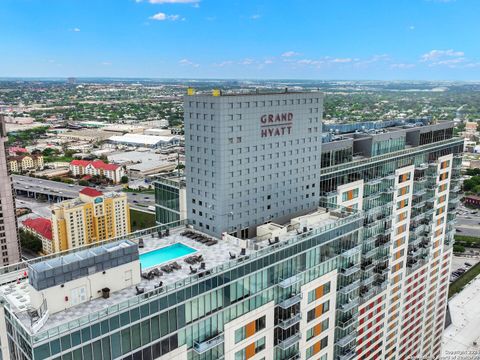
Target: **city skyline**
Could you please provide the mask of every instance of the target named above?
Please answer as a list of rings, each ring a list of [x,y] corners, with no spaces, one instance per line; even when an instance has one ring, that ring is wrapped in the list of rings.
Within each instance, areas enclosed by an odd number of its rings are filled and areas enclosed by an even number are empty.
[[[480,30],[475,15],[480,9],[480,4],[470,0],[412,0],[396,4],[377,0],[366,3],[349,0],[314,2],[301,1],[289,2],[278,2],[267,0],[259,2],[222,2],[210,0],[131,0],[94,2],[90,1],[19,1],[7,0],[0,3],[0,32],[4,35],[2,42],[7,55],[0,60],[0,77],[100,77],[205,78],[298,79],[449,80],[480,81],[480,52],[472,35]]]

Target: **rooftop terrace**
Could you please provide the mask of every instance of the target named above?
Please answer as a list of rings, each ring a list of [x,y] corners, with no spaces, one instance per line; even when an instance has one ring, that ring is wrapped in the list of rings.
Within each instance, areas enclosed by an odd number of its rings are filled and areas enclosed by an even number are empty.
[[[31,310],[29,294],[28,280],[25,273],[27,264],[35,268],[43,267],[38,260],[30,261],[34,264],[21,263],[0,269],[3,273],[0,277],[0,297],[6,300],[8,309],[18,318],[21,325],[27,333],[34,335],[34,341],[38,341],[83,324],[125,309],[147,300],[154,296],[159,296],[199,281],[211,275],[220,273],[238,265],[294,243],[304,238],[319,234],[359,219],[359,214],[350,210],[333,205],[326,205],[316,213],[298,218],[288,224],[272,226],[275,230],[282,229],[277,233],[265,234],[260,237],[244,240],[228,235],[208,245],[185,235],[187,231],[194,232],[202,237],[211,239],[211,237],[186,227],[187,223],[183,221],[172,224],[159,226],[132,234],[120,239],[112,239],[102,244],[120,240],[129,240],[136,243],[143,243],[144,247],[139,249],[140,254],[176,243],[182,243],[196,250],[195,255],[202,255],[202,261],[191,266],[185,260],[188,256],[157,265],[158,269],[175,261],[182,267],[170,272],[161,271],[161,276],[156,276],[151,279],[142,278],[138,287],[144,289],[144,294],[138,294],[135,285],[122,290],[110,293],[110,297],[91,300],[55,314],[50,314],[42,325],[35,324],[28,310]],[[98,245],[62,253],[72,258],[72,254],[83,252],[89,248],[98,249]],[[41,258],[43,260],[59,258],[61,254]],[[205,267],[200,268],[203,261]],[[193,274],[191,269],[195,269]]]

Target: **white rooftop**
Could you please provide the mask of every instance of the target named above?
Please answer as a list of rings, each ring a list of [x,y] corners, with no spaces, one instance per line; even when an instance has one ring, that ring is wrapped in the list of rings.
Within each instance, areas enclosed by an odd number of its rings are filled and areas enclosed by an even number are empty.
[[[447,357],[454,352],[470,353],[474,350],[477,355],[480,351],[480,309],[479,303],[480,295],[480,277],[477,277],[459,293],[454,296],[449,302],[449,306],[452,322],[445,330],[443,338],[443,355]],[[478,345],[472,345],[475,341]]]
[[[121,136],[113,136],[108,139],[111,141],[118,142],[135,144],[142,145],[155,145],[161,143],[169,142],[177,138],[177,136],[167,136],[147,135],[127,133]]]

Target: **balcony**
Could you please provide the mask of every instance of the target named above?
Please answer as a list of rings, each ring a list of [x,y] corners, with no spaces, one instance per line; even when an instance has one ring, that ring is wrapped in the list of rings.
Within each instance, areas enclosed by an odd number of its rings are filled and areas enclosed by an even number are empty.
[[[351,349],[346,352],[343,352],[345,353],[339,355],[338,360],[350,360],[356,357],[356,353],[355,350]]]
[[[348,345],[353,341],[356,340],[356,335],[357,335],[356,331],[353,331],[339,339],[335,344],[341,347],[344,347]]]
[[[284,330],[285,330],[301,321],[302,318],[301,313],[299,313],[294,315],[288,319],[286,319],[279,321],[278,326]]]
[[[224,336],[223,334],[219,334],[214,337],[209,339],[202,342],[196,342],[195,340],[193,347],[194,351],[198,354],[202,354],[211,349],[223,343],[224,341]]]
[[[344,258],[348,258],[354,256],[362,251],[360,246],[356,246],[356,247],[349,249],[345,249],[341,251],[340,256]]]
[[[379,266],[374,269],[374,272],[379,275],[384,275],[388,274],[389,270],[388,266]]]
[[[371,260],[367,260],[367,261],[362,262],[361,266],[361,270],[365,272],[367,272],[372,269],[373,269],[374,265],[372,261]]]
[[[298,293],[300,294],[293,294],[288,298],[280,302],[278,305],[279,306],[283,309],[287,309],[294,305],[299,303],[302,299],[302,293]]]
[[[339,317],[338,320],[337,326],[342,329],[344,330],[356,323],[357,319],[358,318],[354,315],[353,315],[350,314],[343,317]]]
[[[296,273],[295,275],[285,278],[281,278],[279,283],[278,284],[279,287],[283,288],[287,288],[301,281],[301,275],[300,273]]]
[[[339,289],[339,292],[343,294],[347,294],[353,291],[359,287],[360,285],[360,280],[357,280],[352,283],[348,285],[344,286]]]
[[[339,311],[343,312],[347,312],[351,310],[359,305],[359,301],[360,300],[356,299],[344,304],[340,305],[338,309]]]
[[[297,333],[283,340],[279,340],[279,342],[276,346],[283,350],[286,350],[300,341],[301,337],[301,333]]]
[[[340,273],[340,275],[347,277],[360,271],[360,267],[353,265],[352,266],[344,268],[341,268]]]

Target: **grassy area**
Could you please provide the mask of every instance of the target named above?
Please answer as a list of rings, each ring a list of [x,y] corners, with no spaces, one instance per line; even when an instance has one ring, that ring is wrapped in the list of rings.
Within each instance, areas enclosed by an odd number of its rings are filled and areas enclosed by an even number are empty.
[[[148,213],[143,211],[141,211],[134,209],[130,209],[130,219],[132,231],[142,230],[143,229],[152,227],[156,225],[155,218],[155,214]]]
[[[123,188],[122,191],[124,192],[133,193],[150,194],[154,194],[155,192],[155,190],[153,189],[139,189]]]
[[[478,263],[470,269],[464,273],[456,280],[450,284],[448,296],[451,297],[455,294],[459,292],[471,281],[480,274],[480,263]]]
[[[480,247],[480,238],[471,236],[459,235],[456,234],[454,237],[455,239],[455,243],[466,247]]]

